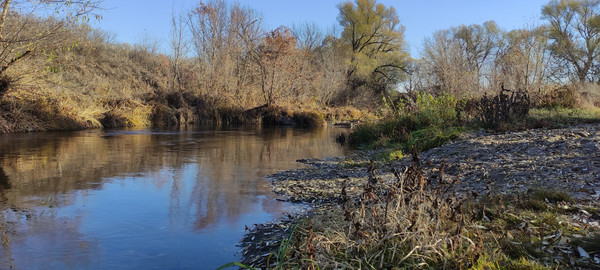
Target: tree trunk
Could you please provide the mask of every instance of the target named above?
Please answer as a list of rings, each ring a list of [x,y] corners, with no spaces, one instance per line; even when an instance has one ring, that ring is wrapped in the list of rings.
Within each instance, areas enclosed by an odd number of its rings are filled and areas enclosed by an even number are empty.
[[[2,5],[2,12],[0,16],[0,41],[3,41],[4,39],[3,34],[2,34],[5,23],[5,21],[10,4],[12,0],[5,0],[3,4]]]

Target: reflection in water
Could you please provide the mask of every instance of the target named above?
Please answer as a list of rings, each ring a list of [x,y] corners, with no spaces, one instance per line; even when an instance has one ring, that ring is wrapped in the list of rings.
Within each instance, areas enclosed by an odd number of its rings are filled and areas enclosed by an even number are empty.
[[[0,167],[0,193],[1,193],[5,190],[7,190],[11,188],[11,185],[2,167]]]
[[[341,155],[345,151],[333,142],[334,129],[307,131],[291,129],[238,129],[225,131],[153,131],[149,130],[117,131],[90,131],[67,133],[12,134],[0,136],[0,230],[2,237],[0,268],[13,266],[18,269],[41,268],[131,269],[194,268],[212,268],[236,259],[235,244],[243,233],[244,226],[266,221],[289,209],[288,205],[275,200],[264,177],[278,170],[294,168],[300,166],[295,159]]]

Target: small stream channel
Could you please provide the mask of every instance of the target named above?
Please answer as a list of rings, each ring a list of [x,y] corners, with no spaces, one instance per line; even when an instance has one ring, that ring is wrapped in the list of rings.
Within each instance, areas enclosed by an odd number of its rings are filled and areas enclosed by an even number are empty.
[[[277,200],[264,177],[279,171],[302,167],[296,159],[344,155],[348,151],[334,142],[334,138],[341,130],[334,128],[326,128],[312,131],[289,128],[238,128],[226,130],[149,130],[97,130],[73,132],[48,132],[0,135],[0,229],[2,244],[0,248],[0,269],[214,269],[225,263],[241,259],[237,245],[247,227],[272,220],[289,211],[294,211],[294,206]]]

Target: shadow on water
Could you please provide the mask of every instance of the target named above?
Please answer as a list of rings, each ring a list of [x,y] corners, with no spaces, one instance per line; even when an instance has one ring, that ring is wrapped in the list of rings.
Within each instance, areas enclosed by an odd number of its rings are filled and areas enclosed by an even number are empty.
[[[237,259],[235,243],[242,237],[245,226],[270,220],[290,209],[290,205],[277,201],[264,177],[279,170],[298,168],[297,159],[343,155],[346,151],[334,142],[336,128],[311,131],[294,129],[239,128],[230,130],[124,130],[88,131],[65,133],[13,134],[0,136],[0,176],[2,247],[0,268],[9,266],[25,269],[42,267],[46,269],[80,268],[93,269],[144,269],[216,267],[226,262]]]
[[[4,190],[7,190],[11,188],[11,185],[2,167],[0,167],[0,192],[4,192]]]

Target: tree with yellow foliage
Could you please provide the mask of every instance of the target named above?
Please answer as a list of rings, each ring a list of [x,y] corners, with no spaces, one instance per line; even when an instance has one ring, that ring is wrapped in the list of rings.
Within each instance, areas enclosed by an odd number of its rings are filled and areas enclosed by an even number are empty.
[[[361,95],[360,91],[371,90],[371,94],[380,95],[384,94],[389,90],[394,89],[397,84],[405,78],[410,59],[404,40],[404,28],[401,24],[395,9],[376,2],[376,0],[358,0],[354,2],[348,1],[337,5],[340,12],[338,19],[340,24],[344,28],[341,39],[352,53],[349,60],[350,67],[347,76],[351,96]]]

